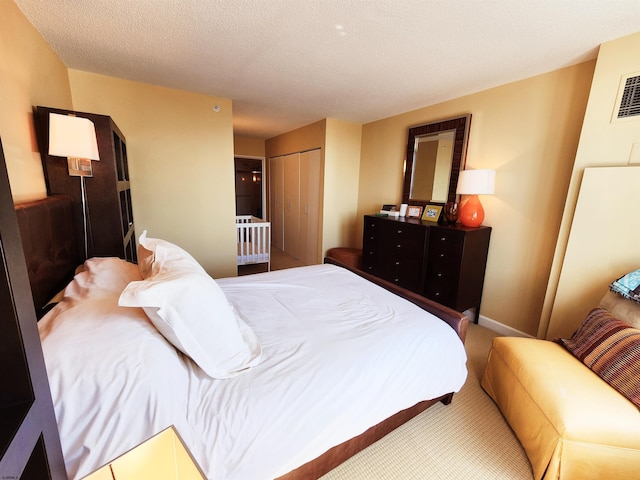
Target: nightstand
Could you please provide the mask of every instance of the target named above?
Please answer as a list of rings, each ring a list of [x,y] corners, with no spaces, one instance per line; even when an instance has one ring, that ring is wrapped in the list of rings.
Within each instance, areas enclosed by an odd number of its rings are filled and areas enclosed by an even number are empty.
[[[190,454],[174,427],[171,426],[152,437],[84,478],[84,480],[138,480],[143,479],[166,480],[207,480]]]

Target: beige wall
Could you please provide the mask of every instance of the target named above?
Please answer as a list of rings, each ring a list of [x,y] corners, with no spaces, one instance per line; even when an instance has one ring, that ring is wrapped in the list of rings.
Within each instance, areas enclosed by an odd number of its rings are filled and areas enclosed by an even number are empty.
[[[68,109],[72,104],[67,69],[57,56],[12,1],[1,1],[0,6],[0,16],[2,23],[0,30],[0,132],[14,201],[18,202],[46,197],[46,190],[41,160],[36,140],[32,112],[32,106],[42,105]]]
[[[237,272],[235,256],[235,206],[232,120],[232,105],[230,100],[77,71],[71,69],[69,73],[73,97],[74,108],[79,111],[110,115],[126,137],[127,143],[136,235],[147,229],[149,237],[158,237],[176,243],[193,255],[209,273],[216,277],[235,276]],[[213,111],[214,105],[220,106],[220,112]]]
[[[266,158],[309,150],[321,147],[324,151],[326,131],[326,120],[322,120],[284,134],[266,140],[265,145],[265,154]]]
[[[358,211],[357,207],[359,186],[359,177],[361,154],[362,125],[327,118],[325,162],[324,176],[323,229],[322,255],[329,249],[335,247],[355,247],[361,245],[361,237],[356,236],[358,221]]]
[[[493,227],[481,311],[482,315],[520,331],[533,335],[537,333],[549,273],[567,190],[576,150],[595,62],[588,62],[378,121],[363,126],[358,216],[377,211],[383,203],[400,203],[408,127],[472,113],[467,158],[467,168],[496,168],[496,194],[481,197],[486,213],[484,224]],[[362,235],[362,221],[360,217],[358,235]]]
[[[234,156],[256,157],[265,158],[265,140],[255,138],[239,136],[234,136]]]
[[[487,224],[493,227],[482,310],[482,315],[527,333],[545,335],[551,317],[561,276],[572,282],[576,272],[563,268],[566,248],[584,167],[628,164],[633,144],[636,159],[639,155],[638,120],[609,123],[621,74],[639,72],[640,33],[602,45],[594,77],[595,62],[589,62],[361,126],[327,119],[265,142],[233,137],[231,100],[191,93],[75,71],[69,71],[12,2],[1,2],[0,61],[0,128],[14,199],[20,201],[45,196],[45,187],[31,113],[34,104],[112,115],[128,139],[137,230],[174,241],[193,253],[214,276],[235,275],[234,235],[232,226],[234,208],[233,155],[270,156],[321,147],[324,157],[323,249],[342,245],[359,246],[363,214],[376,211],[384,203],[399,203],[407,127],[468,113],[473,114],[467,161],[470,168],[496,168],[497,176],[496,195],[483,197]],[[632,257],[627,256],[623,265],[618,257],[608,262],[622,272]],[[222,106],[220,113],[212,112],[213,103]],[[604,278],[591,283],[602,287]]]
[[[570,184],[552,269],[539,336],[566,336],[572,333],[592,307],[596,305],[612,280],[640,266],[640,250],[637,245],[640,234],[640,217],[637,204],[637,193],[640,189],[640,183],[628,184],[638,170],[628,165],[640,165],[640,117],[611,122],[622,75],[640,73],[640,32],[603,44],[600,48]],[[621,169],[594,169],[580,195],[588,202],[599,203],[605,210],[592,209],[592,232],[575,228],[574,212],[584,214],[576,211],[576,203],[586,167],[620,166]],[[635,248],[629,248],[630,242],[635,243]],[[619,191],[616,196],[612,189]]]

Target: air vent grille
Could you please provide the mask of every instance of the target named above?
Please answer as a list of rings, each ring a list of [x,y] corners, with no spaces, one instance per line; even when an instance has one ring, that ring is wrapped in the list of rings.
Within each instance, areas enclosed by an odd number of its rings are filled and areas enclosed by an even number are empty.
[[[640,75],[636,76],[628,77],[625,82],[621,97],[620,104],[618,111],[617,118],[626,118],[640,115]]]

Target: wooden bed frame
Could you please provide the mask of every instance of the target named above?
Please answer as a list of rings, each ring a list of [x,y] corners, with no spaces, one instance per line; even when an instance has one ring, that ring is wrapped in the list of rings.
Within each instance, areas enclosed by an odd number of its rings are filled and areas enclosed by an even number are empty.
[[[395,429],[413,418],[431,406],[439,402],[447,405],[452,401],[453,392],[438,398],[423,401],[388,418],[382,422],[370,428],[362,434],[332,448],[319,457],[279,478],[278,480],[293,480],[316,479],[327,473],[354,455],[382,438]],[[341,266],[372,282],[410,301],[425,310],[437,316],[447,323],[457,332],[463,343],[465,342],[469,319],[463,314],[425,298],[385,280],[376,277],[363,271],[347,265],[333,258],[327,257],[323,262]]]
[[[75,270],[79,265],[81,257],[78,247],[78,234],[74,230],[72,201],[69,197],[59,196],[52,196],[42,200],[16,205],[19,223],[36,311],[40,314],[49,300],[57,294],[73,277]],[[318,478],[434,404],[440,402],[448,404],[452,401],[453,392],[439,398],[423,401],[390,417],[384,421],[370,428],[362,434],[332,448],[316,459],[282,476],[279,480],[306,480]],[[455,330],[464,343],[468,325],[468,318],[463,314],[404,289],[396,285],[344,264],[332,258],[325,258],[325,262],[343,267],[378,285],[408,300],[445,321]]]

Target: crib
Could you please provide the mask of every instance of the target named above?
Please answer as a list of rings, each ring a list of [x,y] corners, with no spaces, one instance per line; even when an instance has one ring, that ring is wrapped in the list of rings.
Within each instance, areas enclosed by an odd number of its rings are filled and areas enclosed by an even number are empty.
[[[270,246],[271,242],[270,227],[271,223],[251,215],[238,215],[236,219],[237,264],[240,265],[267,263],[267,268],[270,272]]]

